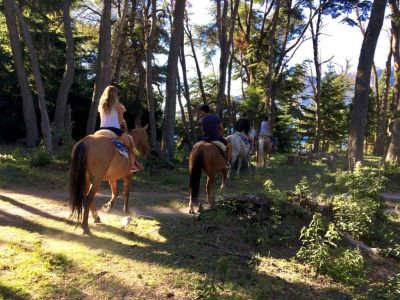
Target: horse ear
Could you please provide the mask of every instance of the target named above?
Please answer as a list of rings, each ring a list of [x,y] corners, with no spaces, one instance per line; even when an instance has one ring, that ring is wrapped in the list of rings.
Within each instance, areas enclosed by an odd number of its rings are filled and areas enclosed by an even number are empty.
[[[147,124],[143,127],[145,131],[146,130],[148,129],[148,124]]]

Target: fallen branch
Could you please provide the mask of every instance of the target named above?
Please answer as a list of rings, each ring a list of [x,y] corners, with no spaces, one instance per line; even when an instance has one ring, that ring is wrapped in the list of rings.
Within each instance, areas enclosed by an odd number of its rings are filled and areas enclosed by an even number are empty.
[[[349,235],[347,233],[339,232],[342,237],[348,242],[352,245],[359,248],[360,249],[364,252],[373,257],[378,257],[379,255],[379,248],[373,248],[366,245],[363,242],[355,240]]]

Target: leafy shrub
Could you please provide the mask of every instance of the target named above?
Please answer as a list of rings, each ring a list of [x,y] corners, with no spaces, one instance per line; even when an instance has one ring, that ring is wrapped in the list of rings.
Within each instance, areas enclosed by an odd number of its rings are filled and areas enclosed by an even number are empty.
[[[217,262],[215,267],[215,271],[211,275],[211,276],[199,282],[196,288],[197,299],[212,300],[216,300],[220,299],[219,295],[219,291],[223,291],[223,285],[218,282],[225,283],[228,279],[231,263],[227,257],[220,257]]]
[[[310,188],[309,183],[307,179],[307,177],[303,176],[300,181],[295,187],[295,194],[298,195],[300,201],[301,201],[303,197],[307,197],[310,192]]]
[[[389,299],[387,300],[394,299],[400,299],[400,273],[392,277],[389,277],[386,283],[377,286],[369,290],[368,295],[368,299]]]
[[[30,157],[28,159],[29,165],[33,166],[34,167],[42,167],[47,165],[51,163],[52,159],[51,155],[43,144],[41,144],[38,149],[34,150]]]
[[[361,162],[357,162],[353,172],[345,172],[341,173],[337,180],[337,185],[342,186],[346,188],[345,193],[352,195],[355,198],[373,198],[377,197],[377,194],[382,191],[385,187],[387,180],[383,173],[383,170],[371,167],[362,166]]]
[[[364,263],[363,258],[358,249],[350,250],[345,250],[338,248],[336,243],[340,240],[339,234],[333,223],[327,225],[320,213],[315,213],[308,228],[304,226],[301,232],[300,239],[303,245],[296,254],[297,258],[309,264],[315,269],[317,273],[323,273],[328,275],[335,279],[348,283],[354,283],[360,280],[364,267]]]
[[[383,207],[381,202],[377,200],[369,198],[354,198],[354,196],[344,194],[334,197],[333,204],[334,219],[336,226],[340,229],[350,233],[353,237],[358,238],[364,237],[368,238],[370,235],[374,225],[382,214]]]

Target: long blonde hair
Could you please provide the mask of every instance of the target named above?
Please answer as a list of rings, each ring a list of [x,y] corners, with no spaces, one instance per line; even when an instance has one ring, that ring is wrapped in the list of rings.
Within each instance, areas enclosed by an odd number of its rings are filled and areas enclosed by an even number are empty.
[[[112,108],[116,106],[116,103],[117,105],[119,101],[118,98],[118,91],[116,87],[111,85],[110,85],[105,88],[105,89],[100,99],[99,104],[98,111],[101,112],[108,114],[111,112]]]

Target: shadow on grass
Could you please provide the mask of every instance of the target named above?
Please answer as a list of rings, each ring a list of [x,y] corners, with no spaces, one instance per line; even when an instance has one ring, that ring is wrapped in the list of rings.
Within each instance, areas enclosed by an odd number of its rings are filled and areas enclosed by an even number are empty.
[[[38,233],[56,239],[76,242],[94,249],[101,249],[129,259],[171,268],[184,269],[190,272],[211,275],[214,271],[219,259],[224,256],[229,258],[233,272],[230,276],[229,282],[240,289],[246,291],[247,296],[256,299],[304,299],[312,297],[316,298],[345,299],[350,298],[341,292],[328,289],[322,289],[300,283],[293,283],[277,277],[255,271],[252,259],[255,248],[240,241],[240,236],[232,226],[223,226],[216,224],[210,224],[206,221],[179,217],[163,217],[153,218],[159,222],[159,234],[165,238],[167,242],[159,242],[136,235],[133,231],[126,231],[107,225],[91,226],[94,236],[84,236],[43,225],[16,215],[11,214],[0,210],[0,225],[17,227],[33,233]],[[96,231],[107,231],[123,237],[132,242],[139,242],[147,245],[143,247],[123,243],[110,238],[96,236]],[[38,216],[46,218],[46,214]],[[101,286],[101,281],[96,283]]]

